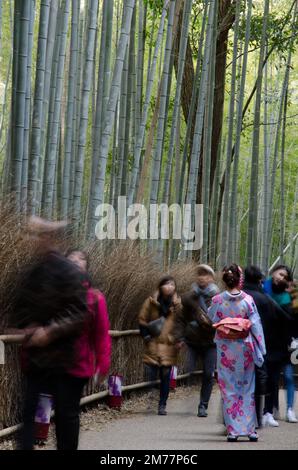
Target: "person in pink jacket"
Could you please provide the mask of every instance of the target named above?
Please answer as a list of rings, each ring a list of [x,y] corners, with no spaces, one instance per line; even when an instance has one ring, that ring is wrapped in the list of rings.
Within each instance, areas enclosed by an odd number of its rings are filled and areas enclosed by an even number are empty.
[[[21,289],[19,302],[18,317],[27,319],[24,323],[19,325],[27,334],[23,347],[23,367],[27,380],[23,420],[24,424],[20,445],[22,450],[32,450],[34,446],[34,419],[39,393],[50,393],[54,398],[57,446],[58,450],[74,450],[78,448],[80,421],[80,401],[84,387],[91,377],[96,377],[98,383],[102,382],[109,371],[111,352],[111,342],[109,334],[109,322],[105,296],[99,291],[92,288],[86,271],[87,260],[83,263],[80,259],[85,255],[76,251],[65,256],[56,252],[50,252],[42,262],[38,264],[26,278],[26,284]],[[67,312],[61,317],[61,311]],[[29,315],[32,319],[29,323]],[[55,316],[56,311],[60,314]]]
[[[67,253],[67,258],[72,262],[79,267],[83,274],[83,281],[84,285],[87,289],[87,302],[88,310],[91,314],[86,322],[81,335],[77,340],[75,347],[77,351],[77,358],[75,366],[69,370],[69,373],[77,377],[90,377],[94,376],[97,382],[101,383],[107,375],[110,367],[111,347],[111,339],[109,335],[109,330],[110,326],[109,321],[106,301],[103,293],[98,290],[93,288],[87,274],[88,261],[85,253],[78,250],[72,250]]]

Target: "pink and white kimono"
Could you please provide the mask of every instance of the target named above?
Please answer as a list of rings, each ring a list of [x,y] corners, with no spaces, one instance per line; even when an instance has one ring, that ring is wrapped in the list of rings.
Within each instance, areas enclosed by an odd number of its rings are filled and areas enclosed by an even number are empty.
[[[228,317],[249,319],[252,323],[249,335],[246,338],[234,340],[220,338],[216,332],[215,341],[217,348],[217,360],[218,382],[221,393],[224,418],[228,433],[235,436],[248,436],[254,433],[256,424],[255,397],[255,365],[260,367],[264,361],[263,357],[266,353],[265,344],[261,320],[254,302],[251,296],[242,291],[238,294],[234,295],[226,291],[213,297],[211,307],[209,308],[208,315],[212,322],[216,323],[223,319]]]

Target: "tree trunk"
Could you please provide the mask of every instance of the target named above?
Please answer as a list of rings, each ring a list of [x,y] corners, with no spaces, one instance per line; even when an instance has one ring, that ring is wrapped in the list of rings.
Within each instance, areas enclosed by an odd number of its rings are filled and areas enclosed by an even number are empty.
[[[233,24],[235,15],[234,16],[233,2],[230,0],[222,0],[219,2],[218,21],[218,30],[219,32],[217,40],[216,51],[215,78],[214,101],[213,115],[212,134],[211,160],[210,177],[210,195],[212,191],[219,145],[223,122],[224,102],[226,74],[226,64],[228,48],[228,38],[229,32]],[[197,203],[202,203],[202,198],[201,190],[202,186],[202,164],[203,160],[201,157],[198,177],[197,194]],[[204,141],[203,139],[201,147],[201,155],[203,150]]]

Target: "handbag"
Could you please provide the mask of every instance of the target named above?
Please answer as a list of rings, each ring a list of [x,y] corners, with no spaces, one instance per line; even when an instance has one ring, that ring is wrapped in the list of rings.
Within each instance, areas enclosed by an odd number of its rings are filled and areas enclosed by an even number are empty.
[[[146,326],[150,333],[152,337],[157,337],[160,335],[165,322],[165,317],[163,316],[159,317],[159,318],[148,323]]]
[[[233,318],[227,317],[219,322],[212,325],[217,331],[218,336],[223,339],[228,339],[233,340],[246,338],[249,334],[250,330],[252,324],[250,320],[241,318]]]

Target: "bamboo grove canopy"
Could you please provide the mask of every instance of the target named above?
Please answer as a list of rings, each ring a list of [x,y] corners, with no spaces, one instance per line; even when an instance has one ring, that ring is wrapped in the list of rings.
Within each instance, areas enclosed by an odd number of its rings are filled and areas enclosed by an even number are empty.
[[[298,220],[296,216],[298,192],[297,125],[298,106],[297,83],[297,1],[240,0],[0,0],[0,145],[2,202],[12,196],[16,212],[71,220],[79,236],[87,240],[94,238],[97,205],[110,202],[115,208],[119,196],[125,196],[129,204],[203,204],[203,247],[195,252],[181,250],[180,240],[139,241],[140,250],[156,250],[166,266],[179,259],[195,258],[219,268],[227,262],[258,263],[266,272],[275,261],[283,260],[295,269],[297,261]]]

